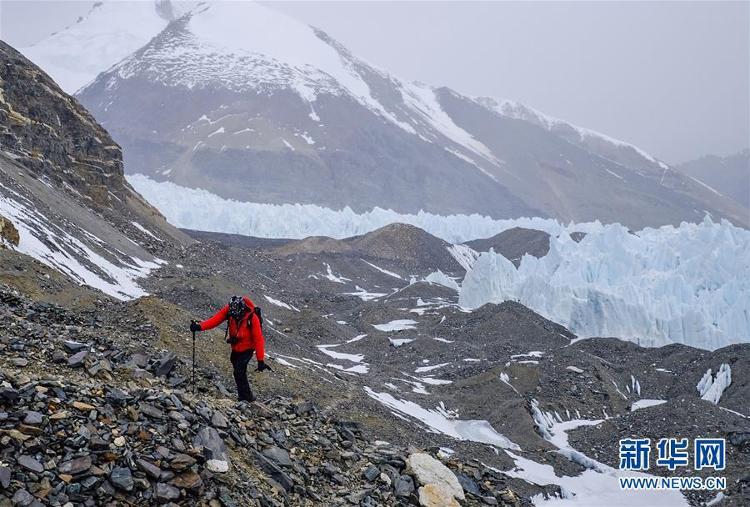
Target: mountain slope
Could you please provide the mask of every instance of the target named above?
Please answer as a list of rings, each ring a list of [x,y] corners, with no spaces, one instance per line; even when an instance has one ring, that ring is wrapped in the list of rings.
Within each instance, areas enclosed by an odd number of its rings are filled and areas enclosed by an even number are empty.
[[[123,146],[127,170],[238,200],[271,203],[310,203],[335,208],[351,205],[358,212],[378,206],[409,213],[422,209],[442,214],[477,212],[495,217],[550,216],[564,220],[621,222],[633,228],[701,219],[706,210],[744,225],[749,221],[742,209],[631,145],[550,117],[513,102],[463,96],[453,91],[405,82],[365,63],[322,32],[253,2],[181,3],[141,3],[135,15],[118,15],[118,8],[106,2],[74,26],[28,50],[52,70],[59,64],[71,69],[77,65],[56,57],[56,51],[80,55],[85,44],[109,48],[83,60],[88,78],[106,70],[78,96]],[[137,41],[147,44],[132,54]],[[134,16],[150,20],[139,24]]]
[[[739,203],[750,210],[750,150],[744,150],[735,154],[724,157],[710,155],[680,164],[676,167],[679,171],[693,178]]]
[[[78,19],[75,23],[29,47],[23,48],[22,52],[32,61],[41,67],[68,93],[72,94],[93,79],[101,72],[142,46],[169,23],[195,6],[196,2],[155,0],[151,1],[125,2],[118,1],[92,2],[89,12]]]
[[[718,196],[699,195],[664,176],[671,169],[637,149],[588,131],[576,141],[568,133],[574,127],[545,124],[536,116],[507,110],[488,100],[470,99],[450,90],[406,83],[361,61],[325,33],[285,17],[274,10],[249,2],[223,2],[201,6],[174,22],[142,48],[106,72],[79,93],[79,97],[124,146],[127,169],[238,200],[275,203],[300,202],[339,208],[349,204],[359,212],[379,205],[408,213],[422,209],[439,213],[481,213],[500,218],[531,214],[580,221],[589,220],[620,221],[634,227],[701,219],[705,209],[740,222],[742,218]]]
[[[161,251],[191,242],[189,238],[168,224],[155,208],[142,199],[125,181],[120,148],[76,100],[64,94],[48,76],[8,45],[0,41],[0,137],[2,144],[0,154],[0,213],[17,228],[20,236],[17,249],[61,270],[79,282],[94,286],[111,295],[122,298],[133,297],[143,293],[136,281],[158,265]]]

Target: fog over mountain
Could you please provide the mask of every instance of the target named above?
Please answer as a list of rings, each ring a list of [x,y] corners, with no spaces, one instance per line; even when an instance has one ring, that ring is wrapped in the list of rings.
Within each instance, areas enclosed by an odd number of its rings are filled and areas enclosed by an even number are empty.
[[[527,2],[290,2],[271,2],[272,7],[326,31],[360,57],[403,78],[445,85],[467,94],[512,98],[548,113],[631,142],[671,164],[712,153],[724,156],[747,147],[750,105],[748,101],[748,4],[744,2]],[[1,1],[0,38],[22,49],[69,25],[89,11],[92,1]]]

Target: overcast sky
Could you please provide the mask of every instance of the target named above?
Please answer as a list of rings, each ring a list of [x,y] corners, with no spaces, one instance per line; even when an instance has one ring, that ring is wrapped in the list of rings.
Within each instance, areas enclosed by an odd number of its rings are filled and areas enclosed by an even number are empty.
[[[672,164],[710,153],[724,155],[748,147],[750,135],[750,2],[631,2],[325,2],[272,2],[272,6],[331,34],[361,58],[404,79],[448,86],[466,94],[514,99],[546,113],[636,144]],[[66,1],[0,1],[0,37],[19,48],[69,24],[88,10],[92,2]]]

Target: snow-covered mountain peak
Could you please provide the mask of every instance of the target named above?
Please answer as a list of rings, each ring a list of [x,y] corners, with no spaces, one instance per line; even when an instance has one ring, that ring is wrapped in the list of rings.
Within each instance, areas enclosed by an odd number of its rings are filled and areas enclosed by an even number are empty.
[[[441,106],[436,89],[424,84],[408,84],[358,59],[342,45],[320,30],[253,1],[203,3],[171,25],[143,48],[118,64],[107,77],[113,87],[118,80],[138,77],[166,85],[192,89],[227,89],[237,93],[252,92],[270,96],[281,91],[291,91],[312,106],[320,95],[343,96],[351,99],[383,120],[430,143],[446,139],[452,144],[446,151],[478,167],[499,162],[489,149],[455,124]],[[484,166],[481,171],[492,177]]]
[[[371,97],[367,85],[333,46],[319,37],[315,29],[281,13],[252,1],[203,2],[179,20],[172,29],[161,34],[158,41],[124,61],[119,67],[120,77],[129,77],[145,66],[152,70],[150,78],[173,85],[195,87],[223,86],[238,91],[266,89],[270,86],[291,88],[306,100],[314,100],[319,92],[338,93],[345,91],[358,98]]]
[[[27,48],[22,48],[22,53],[42,68],[68,93],[73,93],[92,80],[101,72],[140,48],[163,29],[171,21],[183,15],[199,3],[192,1],[153,0],[134,2],[110,1],[93,3],[88,13],[80,18],[72,25]]]

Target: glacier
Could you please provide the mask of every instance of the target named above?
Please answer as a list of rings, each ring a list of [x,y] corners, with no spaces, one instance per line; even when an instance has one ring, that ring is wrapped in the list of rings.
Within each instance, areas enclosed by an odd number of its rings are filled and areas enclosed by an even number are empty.
[[[525,254],[518,269],[504,257],[492,251],[481,254],[460,285],[459,304],[464,308],[475,309],[487,303],[497,303],[508,300],[518,301],[545,317],[565,326],[580,337],[611,336],[636,342],[643,346],[657,346],[679,343],[710,350],[750,340],[750,232],[724,221],[716,224],[707,217],[702,223],[648,228],[634,234],[619,224],[605,225],[597,232],[591,232],[578,244],[565,234],[550,238],[550,252],[540,259]]]
[[[338,210],[311,204],[278,204],[243,202],[223,198],[204,189],[188,188],[168,181],[158,182],[142,174],[127,174],[126,179],[141,195],[160,210],[170,223],[178,227],[197,230],[228,233],[267,238],[301,239],[312,236],[325,236],[338,239],[361,235],[392,223],[411,224],[451,243],[460,243],[474,239],[489,237],[516,226],[545,231],[552,235],[576,231],[589,233],[601,230],[603,226],[599,221],[564,225],[556,220],[537,217],[526,217],[514,219],[497,219],[477,214],[440,215],[422,211],[415,213],[400,213],[390,209],[375,208],[360,214],[348,207]],[[471,267],[477,254],[465,245],[455,245],[449,251],[466,268]]]
[[[563,325],[581,337],[610,336],[634,341],[644,346],[658,346],[675,342],[711,350],[735,343],[750,341],[750,232],[725,221],[716,224],[708,218],[699,224],[685,223],[633,232],[621,225],[596,222],[562,224],[556,220],[537,217],[497,219],[476,214],[443,216],[422,211],[410,215],[379,207],[359,214],[348,207],[337,210],[310,204],[277,204],[242,202],[222,198],[203,189],[193,189],[135,174],[126,176],[133,187],[160,210],[173,225],[184,228],[261,237],[299,239],[311,236],[326,236],[339,239],[363,234],[392,223],[409,223],[453,244],[448,250],[468,272],[460,285],[459,304],[466,309],[475,309],[487,303],[511,300],[520,302],[545,317]],[[518,268],[494,251],[479,253],[460,243],[477,238],[485,238],[516,226],[550,233],[550,252],[540,259],[525,255]],[[569,237],[574,231],[587,233],[579,244]]]

